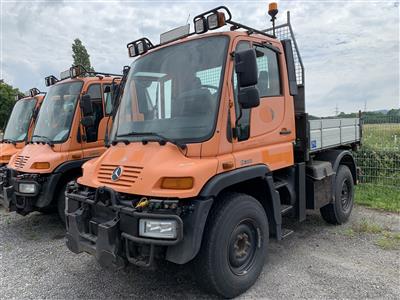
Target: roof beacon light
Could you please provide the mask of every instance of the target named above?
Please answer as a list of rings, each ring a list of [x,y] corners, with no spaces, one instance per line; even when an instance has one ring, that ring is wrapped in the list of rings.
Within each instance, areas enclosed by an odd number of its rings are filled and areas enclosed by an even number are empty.
[[[270,4],[269,2],[268,13],[271,17],[271,21],[273,26],[273,34],[275,37],[275,24],[276,16],[278,12],[278,6],[276,2],[271,2]]]
[[[207,22],[208,28],[209,30],[213,30],[221,27],[225,25],[225,14],[222,12],[217,12],[217,11],[212,14],[208,16],[207,17]]]

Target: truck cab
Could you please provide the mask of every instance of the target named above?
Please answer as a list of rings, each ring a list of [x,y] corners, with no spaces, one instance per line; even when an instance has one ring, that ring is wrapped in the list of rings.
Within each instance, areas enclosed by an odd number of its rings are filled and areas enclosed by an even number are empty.
[[[190,33],[188,24],[163,34],[159,45],[154,45],[145,37],[128,44],[129,56],[138,58],[132,63],[123,91],[110,136],[112,143],[109,149],[98,158],[84,163],[82,176],[68,186],[66,194],[67,246],[74,253],[86,252],[95,256],[102,266],[121,267],[129,263],[139,266],[150,266],[157,258],[179,264],[191,263],[199,283],[208,291],[231,299],[247,290],[256,280],[264,265],[270,236],[280,240],[291,233],[284,228],[283,215],[302,221],[306,219],[306,209],[320,209],[324,219],[331,223],[341,224],[348,219],[353,203],[353,188],[356,181],[355,163],[350,150],[359,144],[356,123],[349,125],[349,138],[326,144],[326,131],[321,131],[324,147],[310,147],[310,130],[304,103],[304,71],[294,36],[278,38],[279,25],[264,32],[233,21],[229,8],[221,6],[196,16],[193,21],[196,32]],[[207,32],[231,24],[230,31]],[[274,19],[277,9],[273,4],[269,12]],[[339,126],[329,133],[345,130]],[[287,32],[292,32],[289,21],[286,25]]]
[[[31,88],[24,96],[16,95],[16,102],[13,108],[4,133],[3,139],[0,143],[0,203],[4,196],[4,186],[8,186],[8,172],[7,165],[13,155],[14,155],[22,149],[31,138],[33,130],[45,93],[40,92],[37,88]]]
[[[0,167],[7,165],[9,161],[14,154],[25,146],[25,144],[31,137],[36,119],[42,102],[44,98],[44,93],[40,92],[37,88],[32,88],[22,97],[19,95],[16,96],[16,102],[9,118],[4,133],[3,138],[0,142]]]
[[[31,139],[25,147],[11,159],[8,165],[10,172],[10,185],[5,188],[5,206],[20,214],[25,215],[33,211],[47,211],[57,207],[60,217],[64,220],[64,192],[66,184],[81,175],[81,165],[86,161],[102,154],[105,150],[105,134],[110,122],[111,109],[105,100],[107,96],[105,92],[115,81],[121,79],[118,75],[96,72],[87,72],[82,66],[75,66],[61,74],[61,80],[49,75],[45,80],[49,89],[43,102]]]

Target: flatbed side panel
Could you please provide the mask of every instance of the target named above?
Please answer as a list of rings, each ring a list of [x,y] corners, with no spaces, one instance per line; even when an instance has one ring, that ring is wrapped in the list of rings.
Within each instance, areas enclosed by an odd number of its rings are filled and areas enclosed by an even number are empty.
[[[360,118],[343,118],[341,119],[327,119],[311,120],[309,121],[310,135],[310,152],[313,152],[345,145],[349,145],[360,141]]]

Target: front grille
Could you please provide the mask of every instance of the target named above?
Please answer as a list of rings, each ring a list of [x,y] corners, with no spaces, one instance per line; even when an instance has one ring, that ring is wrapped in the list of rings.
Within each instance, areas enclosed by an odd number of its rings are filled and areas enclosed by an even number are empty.
[[[112,186],[123,187],[132,187],[136,181],[142,171],[143,167],[135,166],[122,166],[107,164],[101,165],[97,178],[98,177],[99,182]],[[119,179],[115,181],[112,180],[111,177],[114,170],[119,167],[122,167],[122,173]]]
[[[14,166],[18,169],[23,168],[28,160],[30,158],[27,156],[20,156],[20,155],[15,159]]]

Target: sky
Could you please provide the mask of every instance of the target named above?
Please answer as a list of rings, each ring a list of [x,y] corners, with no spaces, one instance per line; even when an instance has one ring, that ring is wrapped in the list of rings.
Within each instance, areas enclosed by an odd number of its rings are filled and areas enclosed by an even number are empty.
[[[75,38],[81,39],[89,53],[92,66],[98,71],[114,73],[120,73],[124,65],[130,65],[133,60],[128,57],[126,43],[145,36],[158,43],[160,33],[185,24],[190,14],[190,23],[194,16],[220,5],[228,5],[235,21],[259,29],[270,27],[270,22],[267,16],[268,1],[177,1],[138,1],[62,0],[58,1],[46,0],[28,1],[0,0],[1,33],[0,58],[0,79],[24,91],[34,87],[45,90],[44,77],[53,74],[57,76],[72,65],[72,43]],[[290,10],[292,24],[305,68],[305,87],[307,111],[311,114],[321,116],[334,115],[335,111],[354,112],[366,107],[368,111],[400,107],[400,72],[399,1],[308,1],[278,0],[279,10],[276,23],[286,22],[286,11]]]

